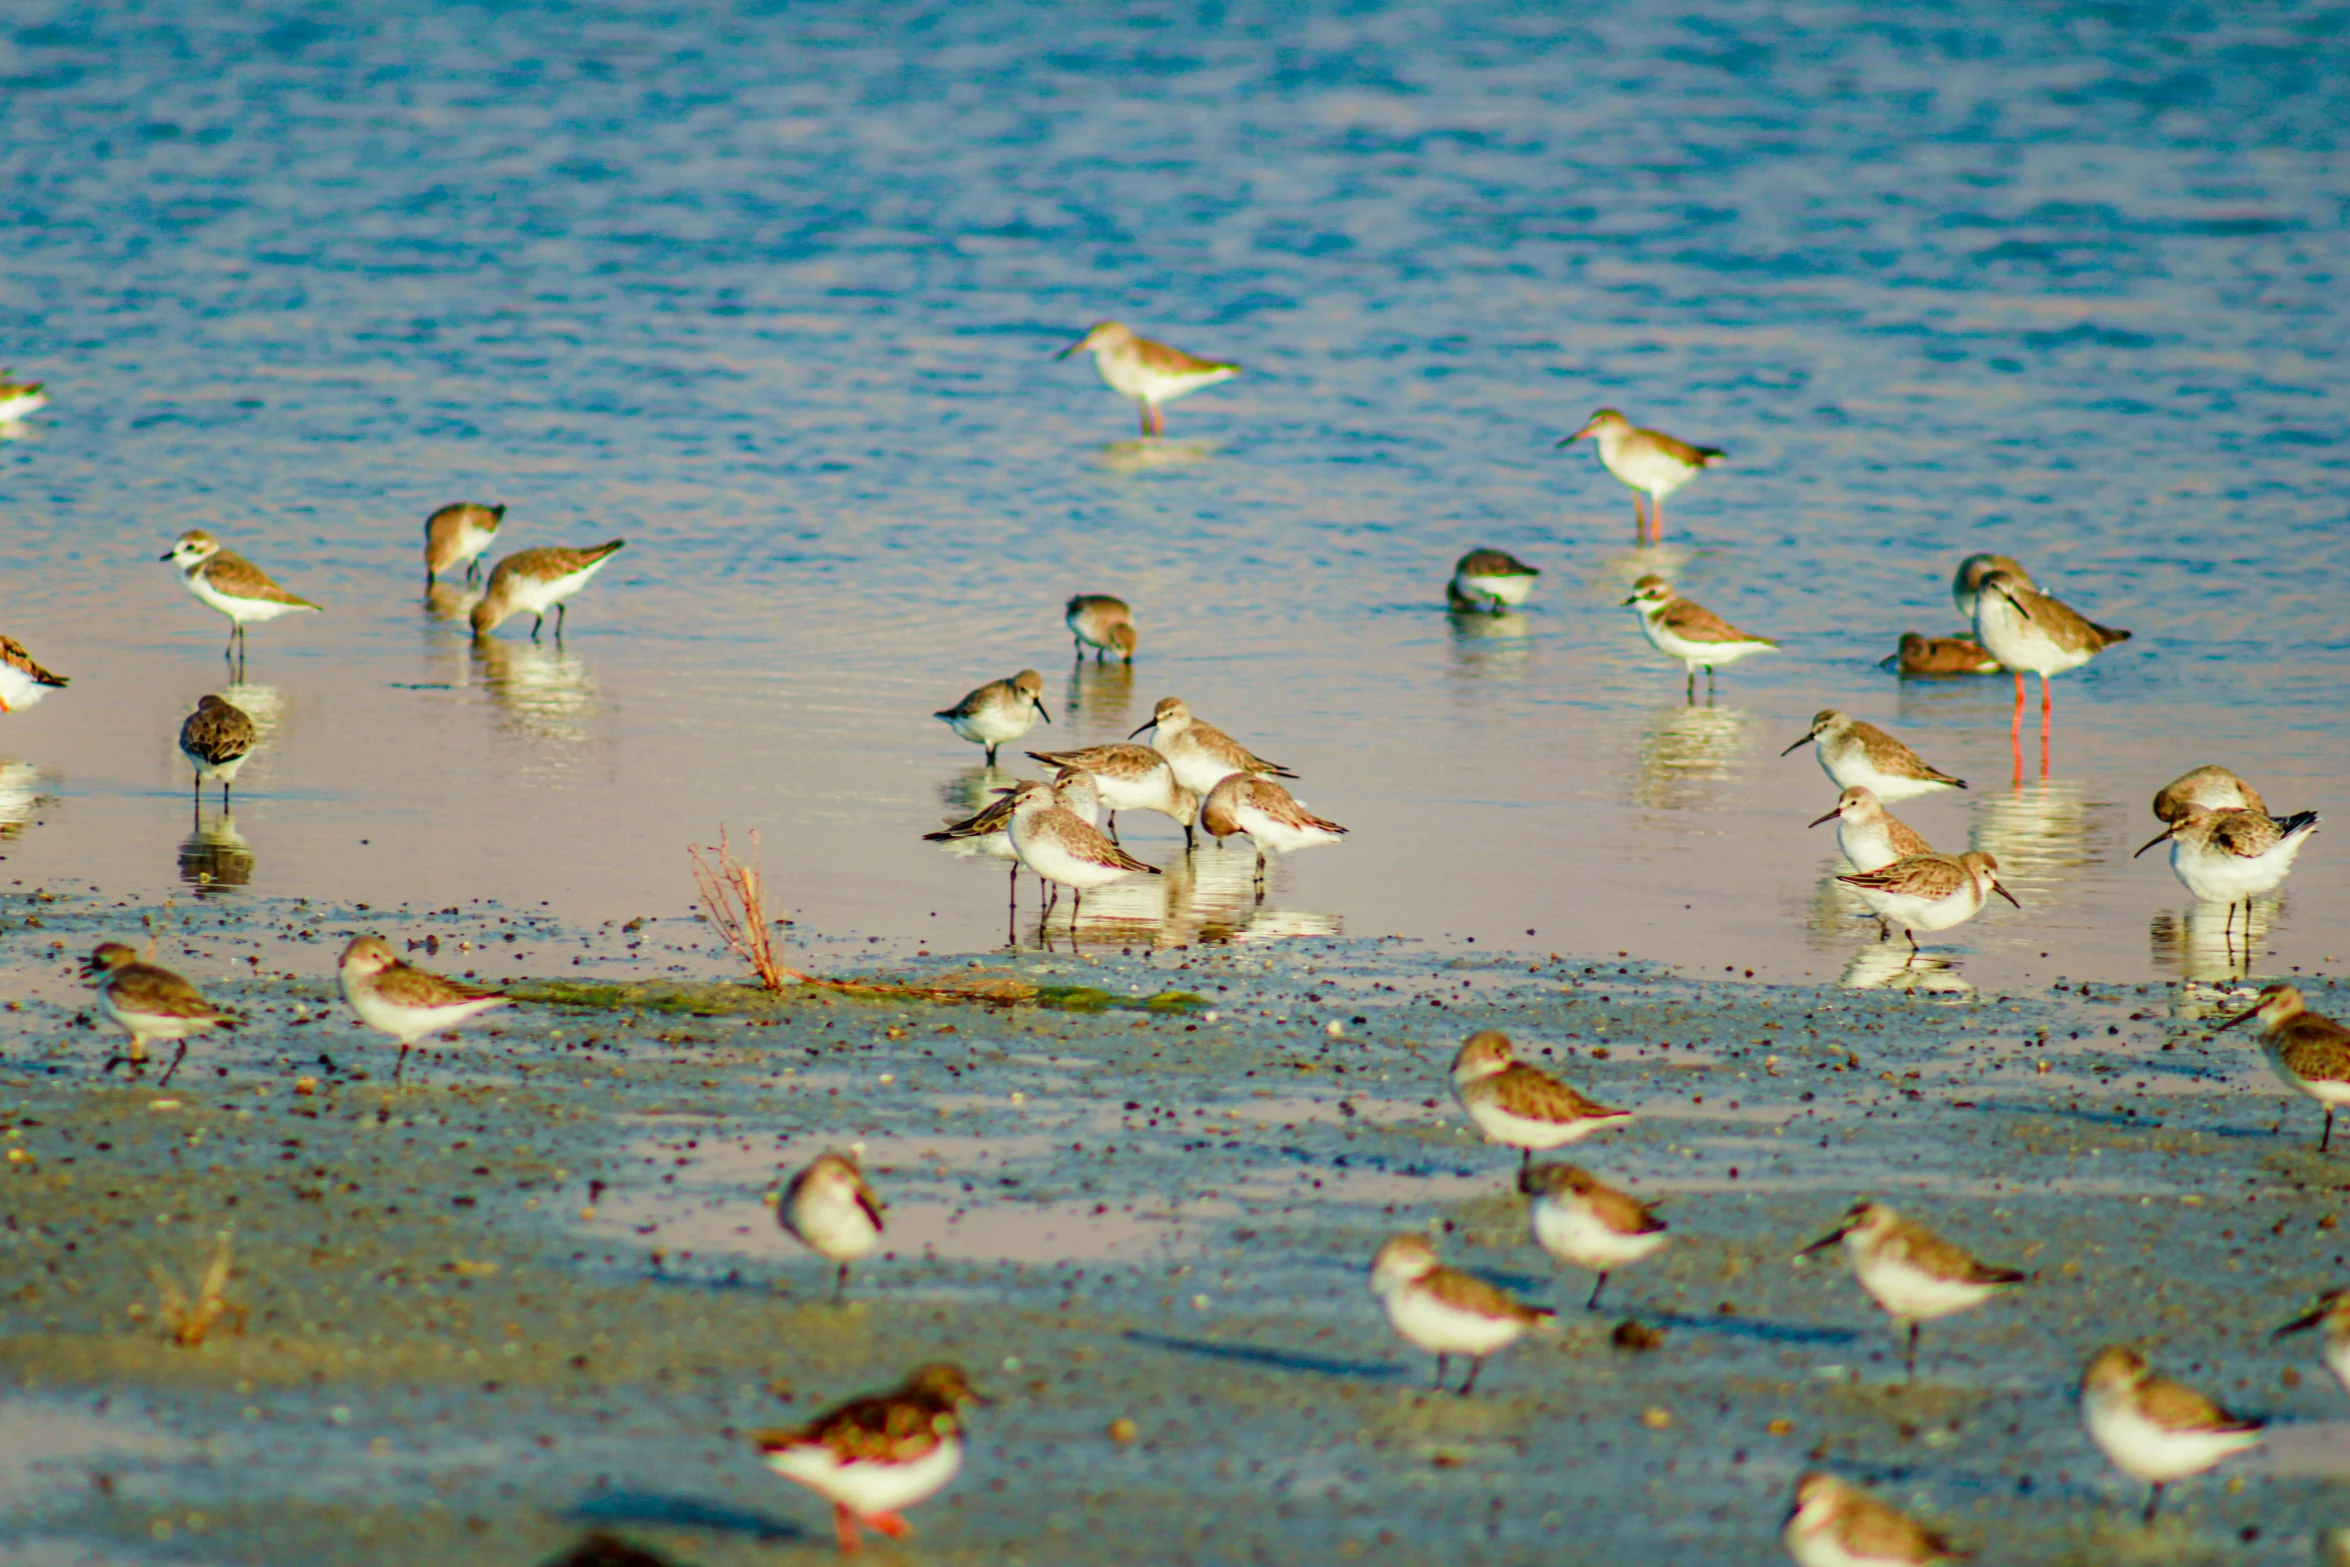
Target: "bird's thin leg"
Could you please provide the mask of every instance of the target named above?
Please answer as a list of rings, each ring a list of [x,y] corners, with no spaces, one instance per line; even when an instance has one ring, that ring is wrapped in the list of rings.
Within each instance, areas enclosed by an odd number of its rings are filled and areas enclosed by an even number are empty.
[[[883,1512],[866,1517],[863,1521],[865,1525],[894,1540],[904,1540],[912,1534],[911,1526],[896,1512]]]
[[[1531,1160],[1531,1148],[1521,1148],[1520,1190],[1526,1189],[1526,1178],[1530,1172]]]
[[[1110,841],[1115,845],[1121,842],[1118,835],[1115,823],[1115,811],[1106,812],[1106,819]]]
[[[1074,662],[1081,664],[1084,657],[1084,644],[1082,640],[1073,636]]]
[[[1256,851],[1255,872],[1254,878],[1257,886],[1262,887],[1265,883],[1267,868],[1267,860],[1264,850],[1260,847]]]
[[[412,1047],[411,1043],[403,1042],[400,1048],[400,1053],[396,1060],[394,1086],[396,1091],[402,1084],[405,1061]]]
[[[2150,1527],[2156,1519],[2165,1486],[2164,1482],[2155,1482],[2151,1488],[2149,1499],[2142,1521]]]
[[[1650,504],[1651,543],[1661,547],[1663,534],[1661,514],[1662,494],[1652,494]]]
[[[1690,703],[1694,703],[1694,692],[1696,664],[1688,664],[1686,668],[1685,693],[1685,700]]]
[[[836,1533],[841,1553],[845,1555],[855,1554],[861,1550],[861,1544],[856,1516],[844,1505],[836,1503],[834,1508]]]
[[[1905,1360],[1905,1370],[1907,1378],[1914,1382],[1916,1374],[1916,1363],[1921,1327],[1920,1323],[1913,1321],[1909,1324],[1907,1348]]]
[[[558,603],[558,625],[556,635],[557,643],[561,642],[565,628],[567,613],[567,603]]]
[[[1600,1302],[1602,1292],[1609,1276],[1608,1272],[1603,1270],[1597,1276],[1594,1288],[1587,1302],[1587,1310],[1597,1310]]]
[[[2328,1152],[2330,1147],[2330,1139],[2334,1110],[2329,1105],[2325,1110],[2325,1119],[2319,1152],[2322,1154]]]
[[[188,1052],[188,1041],[183,1038],[179,1042],[172,1061],[158,1082],[158,1088],[166,1087]]]
[[[1473,1356],[1471,1369],[1459,1392],[1461,1397],[1469,1396],[1481,1371],[1484,1356]]]
[[[1194,851],[1196,847],[1196,837],[1195,830],[1192,824],[1186,823],[1184,829],[1186,836],[1186,855]]]
[[[1915,938],[1913,929],[1905,927],[1904,934],[1909,943],[1913,960],[1921,951]]]
[[[543,625],[543,613],[534,615],[534,625],[531,639],[535,642],[540,640],[541,629]]]
[[[836,1277],[833,1304],[837,1307],[843,1303],[850,1269],[848,1263],[844,1262],[839,1265]]]
[[[985,747],[985,765],[991,769],[996,765],[997,755],[997,744],[991,743]]]

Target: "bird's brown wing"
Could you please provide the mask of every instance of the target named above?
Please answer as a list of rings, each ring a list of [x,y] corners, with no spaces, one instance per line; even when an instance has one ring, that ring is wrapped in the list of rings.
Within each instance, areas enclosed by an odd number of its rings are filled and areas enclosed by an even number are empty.
[[[23,646],[12,638],[0,635],[0,661],[22,672],[37,684],[54,687],[63,687],[69,684],[69,678],[57,675],[38,664]]]
[[[224,596],[315,609],[319,606],[280,587],[262,570],[235,553],[224,549],[215,554],[201,567],[201,575],[214,590]]]
[[[374,983],[379,994],[394,1004],[421,1008],[438,1007],[491,999],[506,999],[503,992],[453,979],[404,963],[397,963],[376,976]]]
[[[1920,1269],[1941,1278],[1982,1285],[2023,1283],[2027,1276],[2014,1270],[1987,1265],[1962,1248],[1929,1230],[1914,1225],[1904,1228],[1891,1249],[1904,1256]]]
[[[1638,433],[1653,447],[1681,463],[1693,468],[1703,469],[1723,460],[1727,454],[1721,449],[1697,446],[1659,431],[1647,430]]]
[[[2228,810],[2219,813],[2209,831],[2209,842],[2213,847],[2243,858],[2257,858],[2274,848],[2284,835],[2280,825],[2263,812],[2248,810]]]
[[[750,1438],[763,1453],[812,1444],[823,1445],[844,1461],[906,1462],[926,1456],[957,1431],[956,1415],[930,1401],[894,1392],[851,1400],[799,1428],[755,1431]]]
[[[1456,567],[1456,575],[1479,577],[1530,576],[1539,574],[1535,569],[1527,566],[1505,551],[1479,548],[1461,558]]]
[[[1580,1120],[1629,1114],[1595,1103],[1570,1086],[1524,1063],[1513,1062],[1510,1066],[1486,1080],[1500,1108],[1522,1118],[1563,1124]]]
[[[179,742],[182,751],[216,765],[247,755],[256,743],[257,732],[248,714],[224,702],[199,709],[184,721]]]
[[[1244,786],[1250,804],[1277,822],[1294,829],[1317,829],[1343,835],[1349,829],[1309,812],[1282,786],[1268,778],[1251,776]]]
[[[1662,1232],[1668,1227],[1649,1207],[1626,1193],[1596,1182],[1585,1197],[1592,1209],[1607,1228],[1620,1235],[1642,1235]]]
[[[1966,868],[1953,858],[1937,854],[1911,856],[1875,871],[1841,876],[1837,880],[1852,886],[1916,897],[1935,899],[1946,897],[1959,890],[1970,879]]]
[[[241,1019],[207,1001],[191,983],[173,971],[151,964],[131,963],[114,970],[105,987],[119,1009],[152,1016],[213,1021],[227,1026]]]
[[[1667,604],[1658,617],[1662,624],[1685,641],[1703,644],[1754,643],[1775,648],[1778,644],[1770,639],[1743,632],[1710,610],[1686,599],[1676,599]]]
[[[1852,1556],[1866,1560],[1922,1564],[1937,1560],[1961,1559],[1944,1536],[1876,1498],[1848,1488],[1845,1499],[1846,1511],[1841,1532],[1844,1545]]]
[[[1529,1325],[1550,1319],[1554,1314],[1547,1310],[1524,1305],[1496,1286],[1474,1275],[1447,1267],[1438,1267],[1422,1281],[1433,1296],[1444,1305],[1496,1319],[1513,1320]]]
[[[1209,361],[1163,343],[1137,335],[1134,340],[1136,358],[1153,371],[1167,375],[1203,374],[1217,371],[1238,372],[1241,367],[1234,363]]]
[[[2150,1420],[2172,1430],[2223,1432],[2259,1430],[2266,1422],[2232,1414],[2218,1403],[2194,1389],[2164,1377],[2150,1376],[2139,1388],[2140,1407]]]

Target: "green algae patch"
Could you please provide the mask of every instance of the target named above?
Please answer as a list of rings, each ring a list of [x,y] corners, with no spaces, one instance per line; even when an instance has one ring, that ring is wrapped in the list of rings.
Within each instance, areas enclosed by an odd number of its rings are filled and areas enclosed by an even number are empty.
[[[1133,1011],[1166,1014],[1182,1014],[1197,1010],[1206,1004],[1200,996],[1187,992],[1163,991],[1148,997],[1119,996],[1090,986],[1037,986],[1033,998],[1036,1004],[1060,1010],[1080,1012]]]
[[[631,982],[541,981],[510,986],[507,993],[519,1002],[586,1010],[654,1012],[696,1016],[730,1016],[772,1011],[786,1004],[794,992],[771,992],[756,986],[725,982]]]

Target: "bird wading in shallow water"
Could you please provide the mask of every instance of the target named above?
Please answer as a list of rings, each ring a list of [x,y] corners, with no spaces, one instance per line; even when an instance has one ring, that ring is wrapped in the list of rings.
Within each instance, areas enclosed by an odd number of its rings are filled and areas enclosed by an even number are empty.
[[[1237,364],[1202,359],[1168,345],[1140,336],[1118,321],[1106,321],[1092,327],[1084,337],[1054,356],[1062,360],[1080,352],[1091,352],[1101,378],[1117,392],[1138,402],[1142,433],[1145,437],[1162,436],[1166,428],[1161,405],[1241,373]]]
[[[1557,443],[1560,449],[1587,438],[1595,439],[1603,468],[1635,492],[1636,542],[1662,544],[1661,504],[1664,497],[1682,487],[1702,470],[1727,460],[1722,449],[1690,445],[1660,431],[1634,427],[1622,413],[1610,407],[1595,412],[1580,430]],[[1639,498],[1644,494],[1651,498],[1647,516],[1643,515]]]

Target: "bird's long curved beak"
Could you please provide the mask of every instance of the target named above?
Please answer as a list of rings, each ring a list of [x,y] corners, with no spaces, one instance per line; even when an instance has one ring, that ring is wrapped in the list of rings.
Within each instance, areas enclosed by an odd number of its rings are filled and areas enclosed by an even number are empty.
[[[2218,1025],[2213,1032],[2225,1032],[2257,1017],[2260,1010],[2257,1006]]]
[[[1134,738],[1145,732],[1155,729],[1158,725],[1158,721],[1155,717],[1130,733],[1129,739]]]
[[[1559,449],[1591,436],[1595,433],[1595,426],[1587,424],[1573,434],[1559,441],[1553,449]]]
[[[2029,610],[2020,601],[2010,589],[2003,586],[1997,590],[2028,622],[2034,619]]]
[[[1081,339],[1064,348],[1053,356],[1055,362],[1065,360],[1084,348],[1086,340]]]
[[[2323,1306],[2278,1328],[2272,1334],[2272,1340],[2314,1329],[2324,1321],[2328,1310]]]
[[[1840,805],[1807,824],[1807,828],[1813,828],[1839,818],[1841,813]]]
[[[1839,1242],[1844,1238],[1845,1230],[1840,1227],[1801,1249],[1796,1255],[1800,1257],[1811,1255]]]
[[[2010,903],[2014,907],[2021,908],[2021,904],[2005,886],[1994,878],[1991,884],[1993,891]]]
[[[1808,732],[1783,750],[1780,754],[1783,757],[1790,754],[1804,744],[1812,742],[1816,737],[1816,733]]]
[[[2167,829],[2133,853],[2133,860],[2149,850],[2169,840],[2175,835],[2176,826]]]
[[[1046,708],[1040,696],[1034,700],[1034,705],[1038,713],[1048,723],[1052,722],[1050,715]]]

